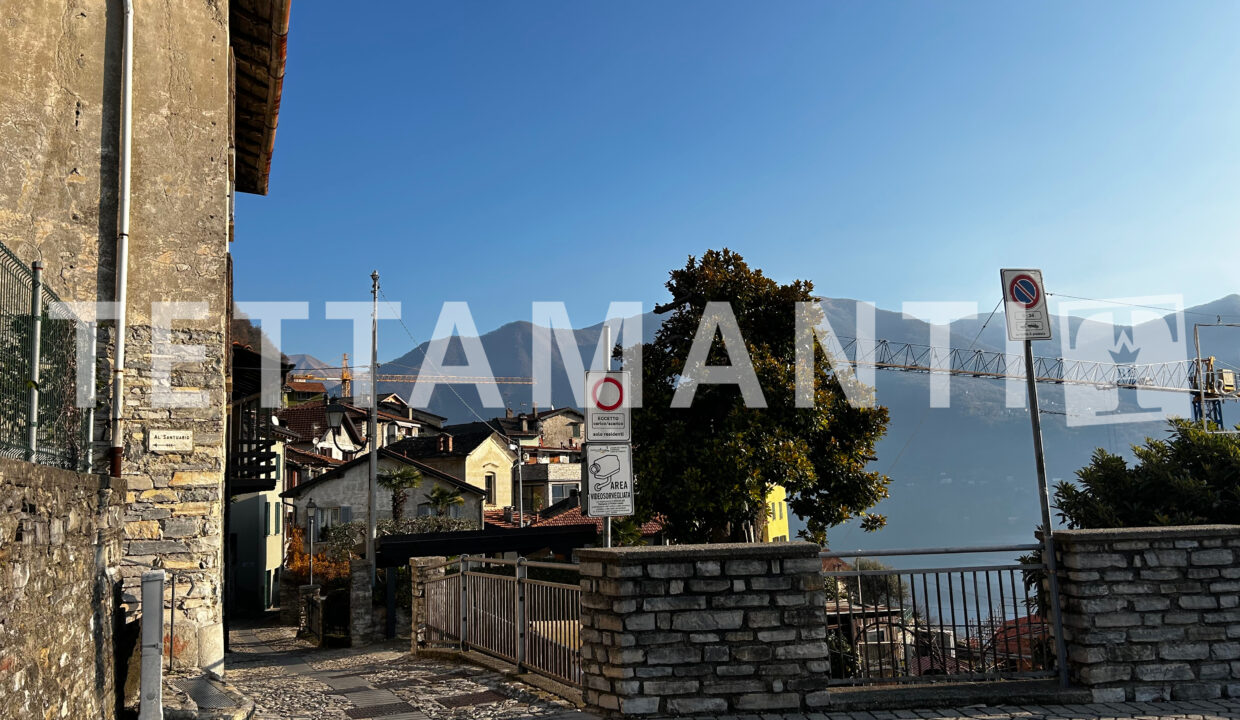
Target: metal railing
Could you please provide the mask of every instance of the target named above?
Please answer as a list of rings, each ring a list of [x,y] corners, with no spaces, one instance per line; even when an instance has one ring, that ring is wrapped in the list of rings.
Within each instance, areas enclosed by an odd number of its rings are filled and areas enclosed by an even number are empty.
[[[1040,544],[961,548],[942,548],[854,552],[823,552],[828,642],[833,682],[843,684],[921,683],[1055,677],[1053,642],[1049,623],[1037,613],[1037,587],[1027,587],[1025,577],[1043,577],[1045,564],[1018,560],[1007,562],[894,569],[870,558],[996,553],[1031,553],[1041,548]],[[856,559],[851,565],[844,558]]]
[[[577,565],[569,564],[463,556],[459,559],[428,567],[426,571],[443,569],[443,575],[432,575],[423,580],[426,611],[425,641],[429,644],[452,645],[479,651],[503,659],[520,667],[575,686],[580,684],[580,585],[557,581],[556,575],[576,577]]]
[[[28,267],[6,247],[0,244],[0,455],[68,469],[83,470],[89,460],[89,413],[78,407],[77,356],[77,328],[79,320],[67,311],[56,294],[42,285],[40,262]],[[92,358],[94,350],[93,343],[88,349]],[[93,385],[88,390],[93,395]]]

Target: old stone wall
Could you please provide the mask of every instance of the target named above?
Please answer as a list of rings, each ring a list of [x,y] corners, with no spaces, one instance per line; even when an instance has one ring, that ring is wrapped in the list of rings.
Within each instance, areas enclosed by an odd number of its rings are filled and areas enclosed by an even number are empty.
[[[350,642],[353,647],[368,645],[374,638],[374,629],[375,625],[373,603],[372,580],[373,567],[368,560],[350,560],[350,592],[349,597],[350,619]]]
[[[825,641],[825,601],[817,545],[800,543],[702,545],[580,550],[583,698],[589,710],[609,716],[684,715],[809,710],[827,705],[828,662]]]
[[[1055,533],[1060,566],[1066,644],[1073,682],[1091,688],[1097,701],[1185,700],[1240,696],[1240,526],[1213,526],[1061,531]]]
[[[427,557],[410,557],[409,562],[411,581],[411,654],[417,655],[421,646],[426,642],[426,624],[429,618],[429,609],[427,603],[426,585],[429,580],[441,577],[445,574],[443,564],[447,558],[442,556],[429,556]]]
[[[0,718],[40,718],[44,717],[115,718],[117,702],[116,653],[115,641],[121,619],[117,601],[125,481],[45,467],[0,458]]]
[[[229,3],[199,0],[180,3],[135,3],[132,192],[123,475],[128,485],[123,575],[125,604],[136,617],[140,574],[148,568],[166,568],[187,584],[176,600],[176,664],[222,669],[222,491],[224,463],[226,318],[228,302],[229,172]],[[112,301],[115,296],[123,3],[105,0],[6,3],[1,13],[6,41],[0,47],[0,157],[0,241],[26,261],[43,258],[49,287],[68,301]],[[202,318],[175,320],[171,344],[201,346],[204,359],[173,367],[171,388],[157,385],[154,362],[170,355],[154,346],[154,304],[164,302],[206,303]],[[163,453],[148,450],[152,430],[192,430],[190,449]],[[111,322],[101,324],[100,377],[106,380],[115,339]],[[195,404],[168,408],[155,402],[156,389],[172,389]],[[106,406],[100,411],[95,441],[105,442]],[[106,405],[109,391],[105,383],[99,396]]]

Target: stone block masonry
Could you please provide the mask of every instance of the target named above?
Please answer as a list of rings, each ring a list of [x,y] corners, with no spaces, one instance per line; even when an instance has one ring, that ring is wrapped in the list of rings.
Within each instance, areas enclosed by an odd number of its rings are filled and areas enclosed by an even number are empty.
[[[818,545],[799,543],[699,545],[580,550],[582,696],[589,710],[607,716],[707,715],[805,711],[826,706],[829,671],[825,641],[825,601]]]
[[[0,458],[0,718],[115,718],[117,707],[116,660],[120,614],[117,601],[125,488],[124,481],[63,470]],[[127,657],[129,648],[120,648],[120,654]]]
[[[1223,697],[1240,698],[1240,525],[1061,531],[1054,533],[1059,555],[1066,644],[1073,682],[1091,688],[1097,701],[1205,700]]]

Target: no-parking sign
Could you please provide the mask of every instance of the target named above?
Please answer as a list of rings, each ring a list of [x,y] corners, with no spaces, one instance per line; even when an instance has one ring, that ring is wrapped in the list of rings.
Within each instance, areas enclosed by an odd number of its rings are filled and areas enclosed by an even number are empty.
[[[1052,338],[1049,313],[1047,309],[1046,296],[1040,270],[1030,269],[1001,269],[1001,275],[1006,319],[1009,339],[1014,341],[1025,340],[1048,340]]]
[[[586,404],[586,426],[585,441],[590,442],[631,442],[630,400],[629,395],[630,380],[628,372],[587,372],[585,380]]]

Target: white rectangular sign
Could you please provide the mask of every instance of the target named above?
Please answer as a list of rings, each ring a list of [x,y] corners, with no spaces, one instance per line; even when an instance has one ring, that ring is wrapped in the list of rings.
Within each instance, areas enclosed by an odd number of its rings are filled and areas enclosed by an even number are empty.
[[[1047,308],[1046,295],[1040,270],[1032,269],[1001,269],[1001,275],[1006,319],[1009,339],[1014,341],[1025,340],[1048,340],[1052,338],[1051,329],[1051,319]]]
[[[193,431],[189,429],[182,430],[166,429],[151,429],[148,435],[148,452],[193,452]]]
[[[587,510],[590,517],[608,517],[632,515],[634,511],[633,478],[631,455],[631,447],[627,444],[591,444],[586,446],[586,476]]]
[[[587,372],[585,379],[586,407],[586,442],[631,442],[630,385],[630,372],[620,372]]]

